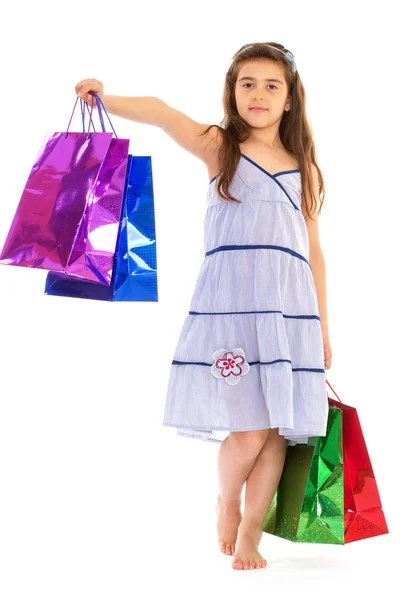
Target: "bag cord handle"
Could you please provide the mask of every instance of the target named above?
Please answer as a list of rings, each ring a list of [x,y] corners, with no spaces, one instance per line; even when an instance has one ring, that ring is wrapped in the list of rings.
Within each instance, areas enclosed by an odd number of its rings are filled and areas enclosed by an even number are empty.
[[[326,382],[329,386],[332,391],[335,395],[337,397],[338,401],[342,403],[342,402],[339,397],[333,389],[328,380],[326,378]]]
[[[96,100],[99,118],[101,123],[102,128],[102,132],[106,132],[105,124],[103,119],[102,108],[105,112],[111,126],[113,132],[116,138],[118,137],[109,116],[103,103],[100,97],[94,93],[92,93],[93,100],[92,99],[92,109],[90,110],[88,103],[84,101],[80,98],[76,98],[76,100],[70,119],[69,123],[67,128],[65,137],[67,137],[69,130],[74,114],[78,99],[80,102],[81,111],[82,119],[83,131],[85,134],[85,108],[86,106],[89,113],[89,121],[87,135],[90,136],[90,125],[92,125],[94,133],[96,130],[92,119],[93,115],[93,101]]]

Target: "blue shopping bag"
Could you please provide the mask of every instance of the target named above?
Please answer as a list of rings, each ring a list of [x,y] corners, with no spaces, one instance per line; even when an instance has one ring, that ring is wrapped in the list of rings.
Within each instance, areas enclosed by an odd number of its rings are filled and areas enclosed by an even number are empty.
[[[67,275],[51,271],[47,275],[44,294],[50,295],[109,301],[158,301],[157,266],[155,220],[151,156],[138,156],[128,155],[128,163],[123,205],[116,248],[111,284],[107,285],[82,281]]]

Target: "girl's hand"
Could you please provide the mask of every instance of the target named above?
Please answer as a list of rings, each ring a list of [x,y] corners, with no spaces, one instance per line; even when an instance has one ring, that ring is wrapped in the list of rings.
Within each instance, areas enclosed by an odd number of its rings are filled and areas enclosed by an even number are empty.
[[[332,351],[329,339],[328,338],[324,338],[323,342],[324,350],[324,366],[325,370],[330,369],[331,367],[332,355]]]
[[[97,104],[90,92],[94,93],[103,101],[104,88],[102,83],[96,79],[83,79],[75,86],[75,90],[79,97],[81,97],[91,107],[97,107]]]

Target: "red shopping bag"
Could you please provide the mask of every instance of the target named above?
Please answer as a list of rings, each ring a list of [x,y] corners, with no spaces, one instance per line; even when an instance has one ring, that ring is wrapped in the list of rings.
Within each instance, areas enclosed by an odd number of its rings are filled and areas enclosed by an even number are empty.
[[[344,474],[344,543],[355,541],[389,532],[383,510],[376,480],[356,408],[343,404],[327,380],[328,385],[339,400],[328,398],[329,406],[342,410],[342,431]]]

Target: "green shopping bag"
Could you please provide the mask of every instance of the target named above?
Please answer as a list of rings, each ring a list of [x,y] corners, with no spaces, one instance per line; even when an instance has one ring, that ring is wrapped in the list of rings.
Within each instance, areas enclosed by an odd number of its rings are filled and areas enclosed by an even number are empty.
[[[262,527],[262,531],[296,542],[307,542],[344,544],[344,491],[342,437],[342,412],[338,408],[330,408],[326,436],[310,438],[307,444],[299,444],[287,447],[286,460],[278,489],[273,498]]]

